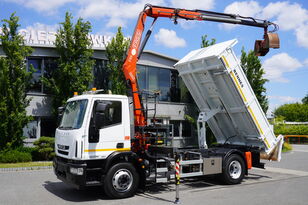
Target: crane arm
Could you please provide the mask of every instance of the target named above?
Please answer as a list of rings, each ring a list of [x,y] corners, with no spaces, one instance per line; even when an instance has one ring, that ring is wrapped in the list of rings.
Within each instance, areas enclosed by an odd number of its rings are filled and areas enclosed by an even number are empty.
[[[155,22],[158,17],[163,17],[172,19],[176,25],[178,19],[194,20],[201,21],[209,21],[250,26],[264,28],[264,40],[258,40],[255,44],[255,49],[256,55],[264,55],[268,52],[269,48],[279,48],[279,39],[277,33],[271,33],[278,30],[278,26],[271,22],[250,17],[245,17],[237,15],[201,10],[190,10],[156,6],[147,4],[144,9],[139,15],[137,23],[131,41],[126,58],[123,65],[123,71],[126,79],[131,86],[134,106],[135,126],[146,126],[145,112],[144,111],[141,97],[139,92],[136,72],[137,72],[136,66],[139,58],[147,41],[150,36]],[[147,17],[155,18],[141,45],[142,36],[144,31],[145,23]],[[268,33],[268,26],[273,26],[273,30]]]

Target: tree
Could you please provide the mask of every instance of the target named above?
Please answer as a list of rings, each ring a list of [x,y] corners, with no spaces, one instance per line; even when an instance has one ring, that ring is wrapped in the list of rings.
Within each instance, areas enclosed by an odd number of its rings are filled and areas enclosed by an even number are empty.
[[[283,116],[286,121],[299,122],[307,122],[308,120],[308,104],[294,103],[290,104],[285,104],[278,107],[274,112],[275,116]]]
[[[93,50],[91,48],[92,44],[88,36],[88,35],[91,30],[91,25],[89,21],[84,22],[82,18],[78,19],[75,25],[72,22],[72,15],[66,11],[65,21],[61,23],[57,33],[55,42],[56,50],[60,56],[58,62],[58,67],[49,73],[51,74],[42,78],[44,84],[52,95],[54,95],[53,100],[53,111],[55,115],[57,112],[57,108],[65,104],[66,100],[73,95],[74,92],[82,93],[87,90],[93,78],[92,69],[94,62],[91,58],[93,54]]]
[[[106,46],[106,54],[108,61],[107,68],[109,72],[109,78],[110,82],[109,87],[113,94],[123,94],[123,95],[127,93],[126,83],[124,75],[122,68],[127,50],[129,45],[129,40],[124,38],[121,28],[122,27],[119,27],[116,35]]]
[[[29,104],[30,100],[26,98],[26,89],[30,82],[31,72],[27,72],[25,62],[26,57],[32,53],[32,49],[24,44],[24,40],[22,36],[18,34],[17,30],[20,25],[18,24],[19,18],[13,13],[8,20],[3,20],[2,30],[4,34],[0,36],[2,47],[6,57],[0,57],[0,149],[15,148],[23,145],[23,129],[32,118],[31,116],[27,116],[26,112],[26,108]]]
[[[203,35],[202,37],[201,35],[201,48],[204,48],[215,44],[216,43],[216,39],[212,38],[211,41],[207,40],[207,35]]]
[[[304,104],[308,104],[308,94],[306,94],[306,95],[302,100],[303,105]]]
[[[260,61],[257,56],[256,57],[254,53],[252,50],[247,54],[243,48],[241,51],[242,52],[241,57],[241,66],[257,98],[264,112],[266,113],[268,109],[268,100],[266,94],[266,89],[263,85],[269,80],[262,78],[265,73],[264,69],[263,69]]]

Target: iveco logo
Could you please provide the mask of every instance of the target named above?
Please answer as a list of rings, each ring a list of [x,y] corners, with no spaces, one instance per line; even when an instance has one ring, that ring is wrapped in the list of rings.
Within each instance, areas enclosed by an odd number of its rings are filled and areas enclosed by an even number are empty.
[[[68,136],[70,134],[66,132],[64,132],[60,133],[64,136]]]

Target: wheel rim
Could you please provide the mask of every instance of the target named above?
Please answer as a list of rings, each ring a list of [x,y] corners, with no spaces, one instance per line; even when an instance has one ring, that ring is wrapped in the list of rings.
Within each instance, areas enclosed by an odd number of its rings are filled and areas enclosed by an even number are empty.
[[[237,179],[241,176],[242,170],[241,164],[237,161],[232,161],[229,166],[229,175],[230,175],[232,179]]]
[[[130,189],[133,183],[133,179],[132,174],[129,170],[125,169],[120,169],[113,175],[112,182],[114,189],[118,192],[125,192]]]

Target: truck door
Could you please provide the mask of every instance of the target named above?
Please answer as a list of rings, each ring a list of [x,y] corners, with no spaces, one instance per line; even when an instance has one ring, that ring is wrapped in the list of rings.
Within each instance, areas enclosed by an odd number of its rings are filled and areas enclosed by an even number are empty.
[[[106,158],[110,154],[115,151],[120,151],[125,150],[124,143],[125,137],[122,108],[122,101],[118,100],[95,100],[93,106],[89,128],[88,147],[84,150],[89,154],[89,158]]]

